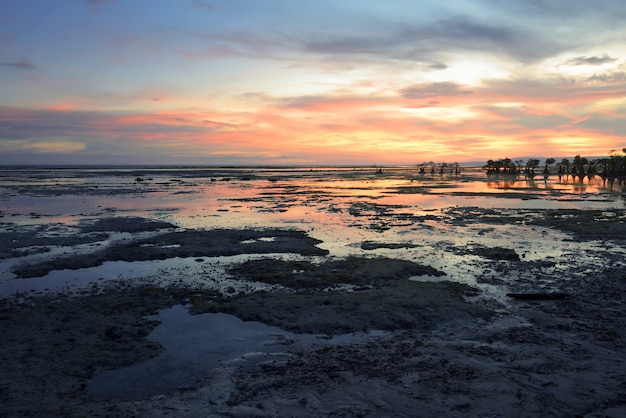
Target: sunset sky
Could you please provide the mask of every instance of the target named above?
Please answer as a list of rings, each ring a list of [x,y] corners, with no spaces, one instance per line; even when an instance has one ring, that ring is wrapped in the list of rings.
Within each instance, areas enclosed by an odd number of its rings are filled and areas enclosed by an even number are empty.
[[[1,0],[0,5],[0,164],[414,164],[426,161],[466,162],[500,158],[602,156],[626,147],[626,0],[457,0],[149,0]]]

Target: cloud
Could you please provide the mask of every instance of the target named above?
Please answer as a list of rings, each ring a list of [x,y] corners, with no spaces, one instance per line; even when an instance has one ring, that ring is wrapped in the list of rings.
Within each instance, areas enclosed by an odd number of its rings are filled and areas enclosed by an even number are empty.
[[[231,131],[235,129],[234,125],[209,119],[207,114],[192,114],[180,112],[143,114],[142,113],[90,111],[62,111],[47,109],[31,109],[0,106],[0,119],[2,126],[0,133],[0,140],[53,137],[76,138],[104,136],[132,138],[137,140],[175,137],[188,138],[194,136],[200,136],[204,133]]]
[[[193,5],[195,8],[202,9],[210,11],[216,10],[217,8],[215,5],[207,4],[200,0],[194,0],[193,3]]]
[[[284,109],[294,109],[305,110],[311,112],[352,112],[358,109],[373,108],[387,104],[388,99],[380,97],[344,97],[322,96],[304,96],[288,98],[280,100]]]
[[[18,61],[12,62],[0,62],[0,66],[15,68],[22,70],[35,70],[38,68],[27,58],[21,57]]]
[[[448,65],[447,65],[443,63],[432,63],[427,65],[427,68],[433,70],[444,70],[448,68]]]
[[[326,55],[338,60],[369,58],[382,61],[388,59],[418,62],[446,62],[452,54],[474,52],[485,55],[502,57],[529,64],[573,50],[590,50],[599,45],[605,46],[610,39],[619,39],[621,31],[619,23],[609,29],[606,22],[618,21],[622,17],[626,18],[626,2],[606,0],[610,7],[600,7],[589,2],[576,0],[565,2],[557,0],[513,0],[504,2],[496,0],[477,0],[470,2],[473,7],[458,7],[456,14],[447,14],[451,9],[445,10],[426,18],[429,12],[396,16],[393,22],[382,16],[365,21],[347,21],[346,26],[339,29],[325,31],[321,29],[301,41],[302,48],[307,52]],[[598,59],[602,62],[612,58],[599,56],[588,59],[587,64],[599,65],[593,61]]]
[[[448,96],[460,96],[473,94],[473,91],[463,90],[461,86],[455,83],[449,82],[435,82],[437,83],[423,84],[410,86],[402,89],[399,92],[402,97],[408,99],[429,99]]]
[[[579,18],[586,21],[597,19],[600,21],[622,21],[626,14],[626,4],[621,0],[602,0],[601,5],[585,0],[570,0],[566,2],[559,0],[510,0],[506,1],[496,0],[482,0],[485,4],[485,8],[502,10],[508,14],[522,18],[529,18],[541,20],[552,19],[556,19],[561,22],[565,19]]]
[[[545,114],[545,111],[541,109],[537,110],[526,106],[516,107],[497,107],[487,107],[486,109],[494,114],[501,117],[500,120],[507,121],[512,126],[516,126],[529,129],[534,131],[546,129],[553,129],[566,126],[572,123],[571,119],[561,114]]]
[[[531,104],[539,108],[560,108],[562,112],[572,111],[580,108],[597,106],[602,100],[621,99],[626,95],[626,85],[617,82],[620,78],[620,72],[615,74],[597,75],[595,81],[593,78],[567,79],[557,77],[551,78],[515,78],[485,81],[481,87],[475,89],[476,94],[485,102],[498,103],[520,103]],[[611,80],[615,80],[612,85]]]
[[[468,40],[472,42],[479,41],[487,41],[494,44],[509,44],[516,41],[518,37],[517,31],[511,27],[500,26],[472,21],[472,18],[461,17],[444,20],[432,27],[428,28],[426,32],[419,30],[423,35],[432,34],[432,38],[438,38],[460,40],[464,42]]]
[[[18,140],[0,141],[0,148],[5,152],[9,152],[24,151],[41,154],[60,154],[71,153],[84,150],[86,147],[84,143],[70,141],[52,138],[54,139],[46,139],[45,141],[29,140]]]
[[[15,163],[13,156],[21,155],[22,161],[32,161],[23,153],[65,155],[65,161],[102,162],[102,157],[111,162],[124,161],[138,163],[183,161],[187,159],[197,162],[210,153],[228,148],[246,150],[252,153],[265,151],[261,148],[257,150],[249,145],[251,125],[241,121],[232,122],[234,115],[223,115],[202,111],[194,113],[181,111],[144,113],[136,112],[88,111],[19,108],[20,107],[0,106],[0,163]],[[49,161],[61,161],[55,157]],[[228,122],[221,119],[229,117]]]
[[[620,122],[626,118],[626,109],[621,111],[621,115],[611,115],[595,114],[585,120],[581,121],[580,124],[581,128],[586,128],[598,132],[603,132],[623,138],[626,137],[626,124]],[[621,141],[622,146],[616,149],[621,149],[626,147],[626,141]]]
[[[614,84],[617,83],[626,83],[626,72],[622,71],[617,71],[613,72],[599,74],[595,74],[588,78],[588,81],[593,82]]]
[[[411,24],[400,24],[394,29],[384,32],[371,31],[360,35],[343,36],[329,35],[318,35],[302,43],[305,51],[336,56],[347,55],[364,55],[368,54],[400,60],[421,61],[430,64],[436,62],[434,69],[446,68],[439,58],[453,52],[477,51],[491,54],[496,53],[515,57],[521,60],[532,60],[549,55],[554,48],[549,41],[540,42],[543,48],[537,48],[536,37],[531,33],[513,25],[502,25],[483,23],[469,16],[457,16],[455,17],[421,25]]]
[[[606,55],[600,56],[594,56],[588,57],[584,56],[576,57],[568,60],[563,64],[566,65],[577,66],[584,65],[599,66],[608,63],[612,63],[618,60],[617,58],[613,58],[605,54]]]

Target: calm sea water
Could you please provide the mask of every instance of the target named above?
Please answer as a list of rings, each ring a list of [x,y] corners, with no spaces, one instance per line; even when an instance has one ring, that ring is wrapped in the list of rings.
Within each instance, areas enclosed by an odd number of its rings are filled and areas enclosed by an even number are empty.
[[[442,175],[438,172],[421,174],[416,167],[382,167],[382,173],[375,167],[241,167],[235,168],[213,167],[105,167],[0,169],[0,209],[3,215],[11,214],[16,220],[33,212],[48,216],[68,216],[76,212],[106,208],[140,212],[148,210],[169,210],[178,212],[175,216],[182,221],[196,223],[185,218],[210,209],[220,210],[223,218],[225,211],[246,208],[261,214],[261,203],[276,200],[275,213],[287,208],[292,210],[299,206],[324,208],[324,204],[339,205],[358,201],[373,202],[382,205],[401,205],[416,209],[430,209],[448,206],[474,206],[486,208],[621,208],[626,206],[626,183],[604,181],[600,176],[579,178],[537,175],[533,180],[520,176],[487,176],[480,167],[461,167],[458,175],[447,168]]]

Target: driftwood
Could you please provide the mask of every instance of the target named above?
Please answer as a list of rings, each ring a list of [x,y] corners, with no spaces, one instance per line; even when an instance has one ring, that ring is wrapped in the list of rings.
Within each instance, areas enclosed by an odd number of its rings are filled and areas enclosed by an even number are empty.
[[[513,299],[528,300],[551,300],[562,299],[570,297],[571,295],[567,293],[561,292],[541,292],[539,293],[508,293],[505,295]]]

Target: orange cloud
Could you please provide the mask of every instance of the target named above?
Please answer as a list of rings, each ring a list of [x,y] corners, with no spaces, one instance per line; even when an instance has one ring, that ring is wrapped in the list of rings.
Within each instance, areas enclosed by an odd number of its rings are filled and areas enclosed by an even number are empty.
[[[180,99],[174,98],[166,107],[141,111],[126,110],[110,111],[96,109],[77,111],[70,100],[45,109],[0,108],[0,118],[9,128],[0,129],[0,138],[66,138],[69,143],[85,142],[86,146],[121,153],[152,153],[163,158],[174,155],[216,164],[223,159],[252,163],[255,155],[266,163],[413,163],[427,160],[454,161],[480,161],[492,158],[531,156],[607,155],[609,149],[622,149],[625,145],[624,109],[619,106],[625,86],[618,84],[600,86],[589,83],[574,84],[557,80],[501,80],[470,87],[452,83],[413,84],[373,94],[358,94],[342,86],[335,92],[311,96],[277,97],[261,92],[244,94],[182,108]],[[81,149],[68,149],[68,153],[81,153]]]

